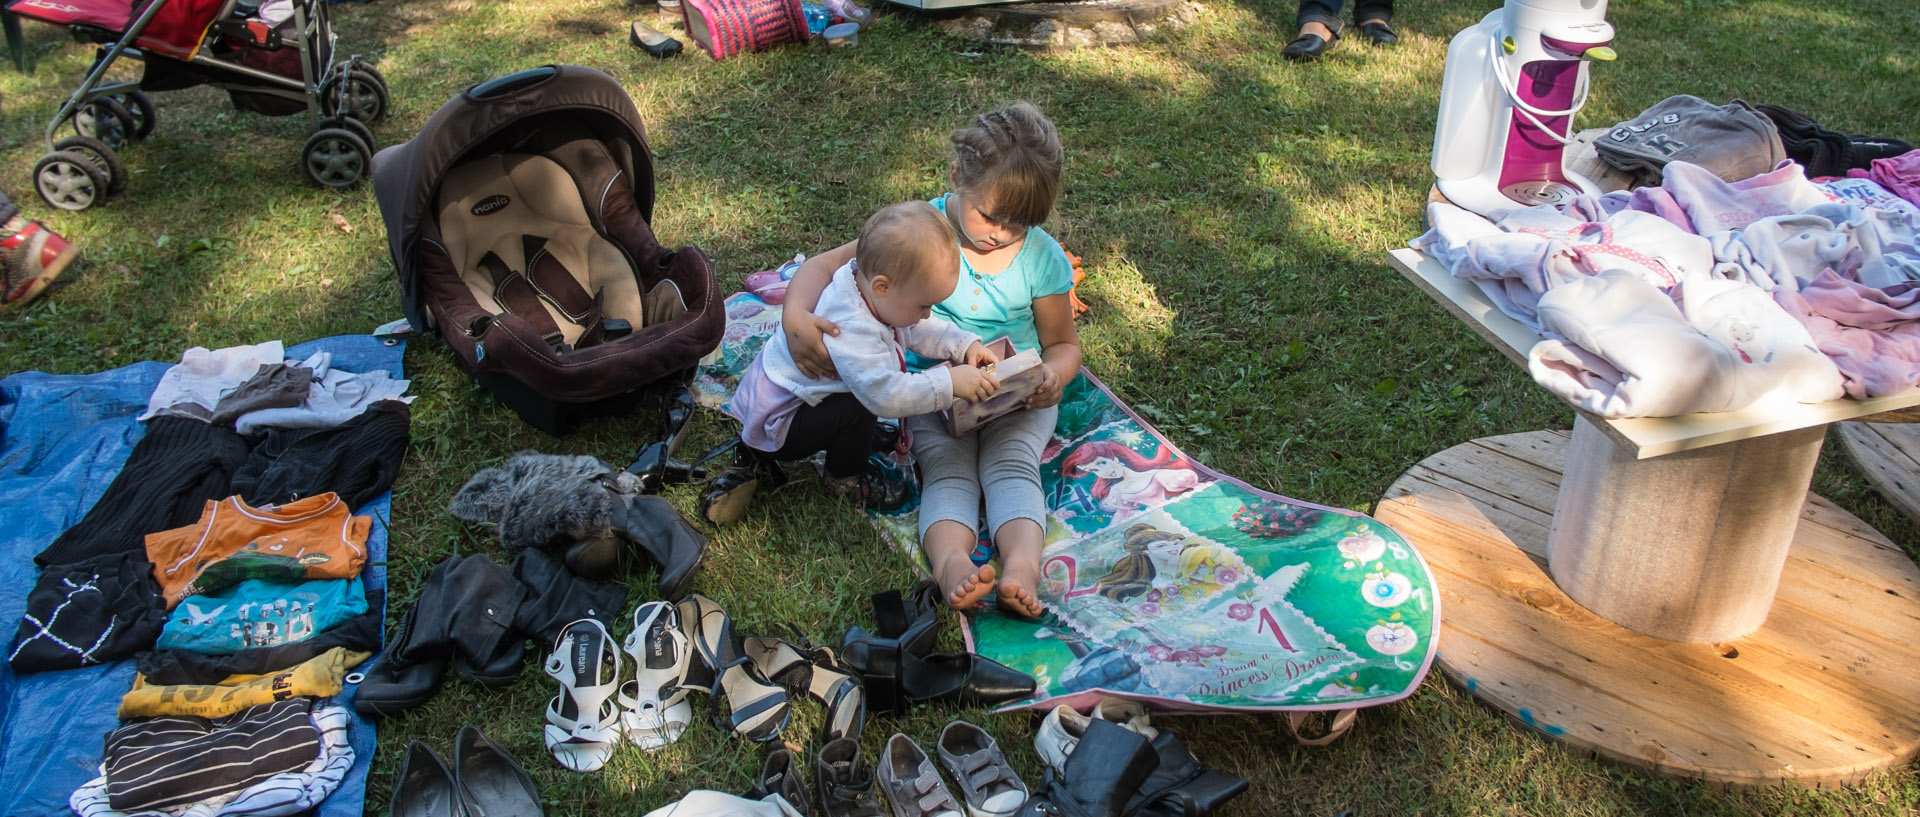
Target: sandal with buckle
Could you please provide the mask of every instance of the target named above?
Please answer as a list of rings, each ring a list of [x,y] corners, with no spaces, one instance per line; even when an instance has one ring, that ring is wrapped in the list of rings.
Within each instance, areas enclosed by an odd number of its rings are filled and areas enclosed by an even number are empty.
[[[620,654],[604,626],[597,619],[580,619],[564,627],[545,665],[545,671],[560,684],[560,694],[550,701],[546,711],[545,744],[560,764],[573,771],[590,772],[600,769],[608,760],[621,737],[619,708],[614,699],[620,686],[621,666]]]
[[[691,705],[683,685],[691,658],[691,649],[681,628],[675,606],[665,602],[647,602],[634,612],[634,629],[623,642],[623,649],[635,665],[637,677],[622,684],[617,700],[621,707],[621,727],[628,741],[644,750],[651,751],[663,748],[679,739],[691,721]]]
[[[896,817],[965,817],[960,806],[946,787],[938,771],[921,748],[904,734],[896,733],[886,743],[878,770],[878,782],[885,791]]]
[[[681,600],[676,606],[681,625],[693,647],[697,662],[690,663],[685,686],[708,692],[710,716],[716,726],[756,742],[768,742],[777,738],[789,720],[791,708],[787,691],[770,682],[743,652],[728,615],[718,604],[698,593]],[[724,696],[731,712],[725,717],[720,714],[720,701]]]
[[[971,817],[1012,817],[1029,798],[1029,790],[1007,761],[993,737],[977,726],[963,721],[952,721],[943,729],[936,748],[942,764],[956,781]]]
[[[867,711],[863,686],[861,680],[841,670],[832,652],[825,648],[814,648],[801,636],[799,645],[776,637],[761,636],[743,638],[743,651],[752,662],[773,681],[791,690],[803,691],[826,706],[826,716],[822,729],[822,742],[842,737],[858,740],[863,732]]]

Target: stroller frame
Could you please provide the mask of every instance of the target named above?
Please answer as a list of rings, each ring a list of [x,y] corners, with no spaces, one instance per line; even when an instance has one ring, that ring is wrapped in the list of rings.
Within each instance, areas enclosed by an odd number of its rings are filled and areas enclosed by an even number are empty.
[[[336,37],[331,28],[326,0],[291,0],[294,39],[300,62],[300,79],[209,55],[203,47],[221,21],[230,19],[242,0],[224,0],[211,18],[188,29],[200,33],[192,44],[171,41],[143,44],[141,40],[156,17],[176,0],[150,0],[118,35],[95,19],[67,21],[34,13],[39,10],[71,11],[74,7],[43,0],[13,0],[8,10],[52,24],[66,24],[77,39],[101,45],[86,75],[48,122],[43,134],[48,151],[35,170],[36,189],[54,206],[74,210],[84,209],[125,185],[114,150],[125,144],[95,119],[91,133],[79,117],[98,101],[127,99],[154,115],[138,81],[105,82],[106,75],[122,56],[146,62],[155,57],[190,65],[199,84],[302,102],[311,134],[302,156],[310,178],[329,187],[346,187],[363,177],[373,155],[373,137],[365,122],[345,120],[376,119],[385,112],[387,94],[384,77],[357,53],[335,64]],[[355,82],[377,84],[379,102],[370,115],[355,104]],[[152,123],[121,123],[121,134],[134,139],[146,136]],[[62,127],[70,122],[78,134],[98,141],[59,139]],[[100,174],[96,178],[72,161],[77,155]],[[75,196],[76,188],[94,187]]]

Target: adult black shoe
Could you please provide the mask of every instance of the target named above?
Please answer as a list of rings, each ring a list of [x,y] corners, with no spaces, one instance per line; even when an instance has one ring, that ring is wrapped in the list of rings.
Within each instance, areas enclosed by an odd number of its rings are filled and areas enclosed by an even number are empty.
[[[1371,21],[1360,24],[1359,28],[1369,42],[1376,47],[1388,47],[1397,44],[1397,34],[1388,23],[1377,21]]]
[[[462,727],[456,737],[454,771],[458,789],[469,817],[543,817],[544,813],[536,786],[526,771],[477,727],[470,724]]]
[[[634,21],[630,27],[630,43],[633,47],[641,49],[654,57],[663,59],[680,53],[683,49],[682,43],[639,21]]]
[[[664,599],[679,599],[686,595],[703,559],[709,539],[696,529],[667,501],[657,496],[635,496],[629,501],[625,522],[626,535],[654,562],[658,572],[658,589]]]
[[[399,713],[422,705],[438,691],[448,671],[451,651],[441,644],[436,650],[414,645],[415,656],[402,657],[403,646],[415,643],[414,626],[418,605],[404,611],[398,630],[379,658],[364,670],[354,696],[354,709],[364,717],[377,717]]]
[[[409,744],[398,773],[389,811],[390,817],[470,817],[464,806],[455,778],[444,759],[423,741],[415,740]]]
[[[1283,50],[1283,57],[1291,61],[1308,62],[1316,60],[1321,57],[1338,37],[1336,33],[1331,40],[1314,34],[1303,34],[1288,43]]]
[[[1032,676],[973,653],[932,653],[939,626],[937,603],[940,591],[932,581],[924,581],[912,591],[910,599],[898,591],[888,591],[872,596],[878,630],[875,634],[855,624],[843,637],[841,659],[861,676],[869,711],[888,711],[904,715],[913,703],[948,702],[989,707],[1030,697],[1036,685]]]
[[[699,462],[706,462],[732,452],[734,462],[705,483],[698,501],[698,513],[709,523],[717,526],[729,524],[744,516],[756,492],[763,487],[771,489],[784,483],[786,476],[780,464],[769,456],[756,451],[737,438],[701,456]]]

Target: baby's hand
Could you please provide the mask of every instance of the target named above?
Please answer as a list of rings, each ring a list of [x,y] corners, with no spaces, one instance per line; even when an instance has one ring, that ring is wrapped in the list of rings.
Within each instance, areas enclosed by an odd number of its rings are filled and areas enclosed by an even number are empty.
[[[999,383],[990,375],[972,365],[958,365],[950,367],[953,386],[953,393],[956,398],[978,403],[991,395],[999,388]]]
[[[997,363],[1002,359],[996,351],[985,346],[978,341],[974,341],[964,352],[961,361],[971,366],[982,367]]]

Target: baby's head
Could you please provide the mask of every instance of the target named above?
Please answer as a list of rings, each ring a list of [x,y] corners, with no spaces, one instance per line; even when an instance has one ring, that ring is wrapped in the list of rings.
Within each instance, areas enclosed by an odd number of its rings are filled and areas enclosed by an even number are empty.
[[[931,306],[944,301],[956,287],[959,269],[958,238],[946,219],[927,202],[913,201],[886,206],[869,218],[859,234],[856,251],[856,265],[860,285],[878,319],[892,327],[908,327],[929,316]]]
[[[1028,102],[1020,102],[977,117],[973,124],[950,134],[955,153],[950,173],[952,187],[964,202],[964,212],[950,213],[962,227],[970,244],[985,253],[1013,243],[1023,236],[1026,228],[1046,222],[1060,194],[1063,150],[1055,127],[1038,109]]]

